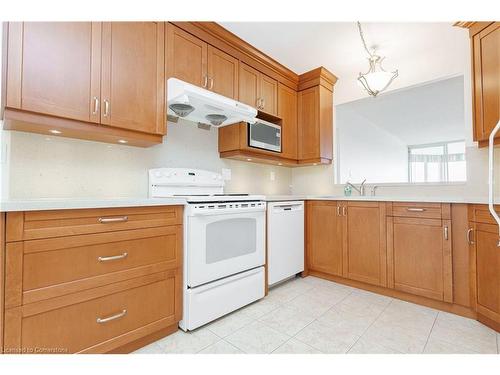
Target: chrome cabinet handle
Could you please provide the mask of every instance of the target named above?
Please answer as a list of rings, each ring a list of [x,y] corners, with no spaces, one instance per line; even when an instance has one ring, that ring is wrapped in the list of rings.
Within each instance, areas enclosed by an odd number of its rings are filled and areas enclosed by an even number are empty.
[[[127,222],[128,220],[128,216],[124,216],[120,217],[112,217],[104,218],[106,217],[101,217],[98,219],[99,223],[104,223],[102,224],[110,223],[123,222]]]
[[[448,226],[444,226],[444,239],[447,240],[448,240]]]
[[[261,108],[264,109],[265,109],[265,99],[262,98],[261,101],[262,101],[262,105]]]
[[[99,98],[95,96],[93,97],[94,103],[94,109],[92,113],[94,115],[96,115],[98,113],[99,109]]]
[[[97,258],[99,262],[105,262],[110,261],[123,259],[127,257],[129,253],[125,252],[120,255],[112,256],[100,256]]]
[[[209,77],[209,82],[210,82],[209,86],[209,90],[212,90],[214,85],[214,81],[213,77]]]
[[[411,208],[407,208],[407,211],[414,212],[423,212],[426,210],[423,208],[413,208],[409,207]]]
[[[342,208],[342,212],[343,216],[347,216],[347,210],[346,206],[343,206]]]
[[[256,100],[256,107],[257,109],[261,109],[260,104],[260,100],[262,99],[258,98]]]
[[[466,235],[467,241],[469,245],[474,245],[474,240],[472,238],[471,234],[472,234],[474,230],[473,228],[469,228]]]
[[[123,317],[127,314],[127,310],[125,309],[123,309],[120,313],[104,318],[97,318],[96,321],[99,324],[101,324],[109,322]]]
[[[110,105],[109,100],[105,99],[104,102],[104,112],[103,116],[106,117],[108,117],[109,113],[109,109]]]
[[[337,206],[337,216],[341,216],[340,213],[340,206]]]
[[[208,84],[208,76],[206,75],[205,74],[203,83],[202,87],[207,88]]]

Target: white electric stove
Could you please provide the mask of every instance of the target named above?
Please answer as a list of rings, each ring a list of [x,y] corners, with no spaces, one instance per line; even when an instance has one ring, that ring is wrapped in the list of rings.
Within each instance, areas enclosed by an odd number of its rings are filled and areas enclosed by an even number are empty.
[[[178,168],[162,168],[149,170],[149,192],[151,198],[184,197],[188,203],[184,211],[184,292],[183,318],[180,325],[183,330],[192,330],[250,303],[264,297],[265,229],[266,203],[263,196],[242,194],[224,194],[224,181],[221,174],[202,170]]]

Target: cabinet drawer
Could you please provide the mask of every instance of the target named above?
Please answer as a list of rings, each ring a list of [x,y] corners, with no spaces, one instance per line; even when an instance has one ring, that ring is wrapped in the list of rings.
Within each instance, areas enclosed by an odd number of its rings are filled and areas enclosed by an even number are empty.
[[[48,304],[44,302],[6,311],[6,334],[5,346],[6,352],[33,353],[31,352],[54,353],[99,352],[111,350],[121,345],[124,338],[132,336],[141,330],[147,330],[148,326],[169,326],[177,321],[181,311],[179,291],[180,276],[174,270],[140,279],[131,287],[125,283],[117,288],[127,288],[110,293],[106,290],[98,290],[71,296]]]
[[[439,203],[403,203],[394,202],[392,205],[392,214],[388,216],[403,217],[427,218],[434,219],[442,219],[442,205]]]
[[[7,289],[6,304],[10,307],[28,303],[102,285],[153,272],[180,267],[182,260],[182,225],[164,227],[57,238],[10,243],[7,246],[7,258],[9,262],[6,278]]]
[[[7,214],[7,223],[6,234],[7,242],[35,239],[69,236],[82,234],[99,233],[114,231],[147,228],[171,225],[182,224],[182,206],[155,206],[150,207],[109,208],[99,209],[82,209],[43,211],[11,212]]]

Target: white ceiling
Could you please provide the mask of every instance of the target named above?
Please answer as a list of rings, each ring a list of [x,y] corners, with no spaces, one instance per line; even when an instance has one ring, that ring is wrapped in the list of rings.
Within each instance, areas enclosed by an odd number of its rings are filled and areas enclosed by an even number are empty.
[[[366,72],[368,65],[355,22],[220,22],[221,25],[292,70],[299,74],[323,65],[339,78],[335,90],[335,103],[340,104],[367,96],[355,82],[359,72]],[[386,56],[384,67],[388,70],[399,69],[399,76],[390,87],[391,90],[468,72],[469,68],[469,40],[467,30],[455,27],[448,23],[362,23],[363,29],[368,46],[379,45],[379,55]]]
[[[398,138],[406,145],[424,144],[465,139],[464,112],[464,87],[463,77],[459,76],[441,81],[401,90],[374,98],[366,98],[337,106],[337,111],[346,110],[354,112],[390,134]],[[339,122],[336,126],[352,126],[356,124],[343,124]]]

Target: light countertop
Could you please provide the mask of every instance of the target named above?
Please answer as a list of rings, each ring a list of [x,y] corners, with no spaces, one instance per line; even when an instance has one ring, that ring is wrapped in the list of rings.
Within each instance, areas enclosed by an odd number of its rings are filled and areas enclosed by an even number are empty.
[[[186,204],[186,200],[182,198],[175,198],[170,198],[55,198],[25,199],[10,199],[0,201],[0,212],[21,211],[51,210],[66,209],[80,209],[101,208],[124,207],[156,206],[167,205],[182,205]],[[405,197],[383,196],[352,196],[348,197],[340,195],[269,195],[264,198],[267,202],[285,201],[310,200],[358,201],[382,201],[405,202],[425,202],[448,203],[464,203],[487,204],[487,197],[468,197],[464,198],[436,196],[429,197],[419,196]],[[500,198],[495,201],[500,203]]]
[[[75,198],[59,198],[57,199],[49,198],[43,199],[35,199],[21,200],[13,199],[0,201],[0,212],[19,211],[54,210],[61,209],[78,209],[101,208],[124,207],[156,206],[169,205],[183,205],[186,203],[185,199],[179,198]]]
[[[384,196],[363,196],[353,195],[348,197],[341,195],[268,195],[265,200],[269,202],[278,201],[311,200],[324,200],[347,201],[364,201],[409,202],[445,203],[460,203],[483,204],[488,204],[488,197],[467,197],[425,196],[410,196],[406,197]],[[500,198],[498,198],[494,201],[500,203]]]

